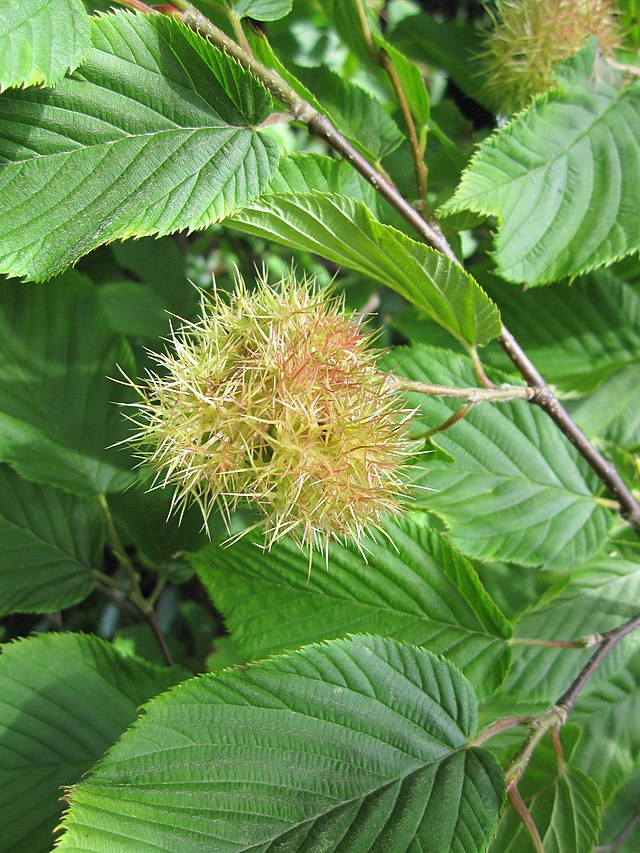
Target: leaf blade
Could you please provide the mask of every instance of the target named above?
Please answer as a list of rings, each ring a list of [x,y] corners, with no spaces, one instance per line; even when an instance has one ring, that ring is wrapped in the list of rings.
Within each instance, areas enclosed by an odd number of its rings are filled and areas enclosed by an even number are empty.
[[[501,276],[509,281],[539,285],[582,274],[640,250],[640,230],[635,213],[635,185],[632,178],[640,167],[640,151],[632,139],[640,134],[640,85],[636,82],[622,89],[619,75],[597,57],[597,44],[593,39],[582,51],[559,67],[560,88],[536,99],[532,106],[480,146],[454,195],[439,211],[445,216],[465,209],[500,217],[501,225],[497,238],[495,256]]]
[[[270,113],[271,97],[251,75],[192,31],[167,16],[119,13],[93,19],[93,48],[83,68],[51,90],[35,93],[30,90],[6,93],[0,100],[0,120],[12,126],[11,137],[0,145],[0,218],[5,236],[0,266],[8,274],[42,280],[52,276],[98,245],[120,238],[161,234],[202,227],[219,220],[262,192],[278,160],[276,144],[253,129]]]
[[[3,645],[0,657],[0,809],[3,827],[3,846],[7,849],[28,849],[38,853],[51,850],[53,830],[61,816],[60,786],[76,783],[81,777],[136,717],[137,707],[152,696],[174,684],[187,674],[182,670],[157,667],[139,659],[122,657],[108,644],[98,638],[74,634],[44,634]]]
[[[356,547],[331,544],[327,575],[323,559],[317,558],[308,578],[308,558],[291,543],[284,542],[264,555],[251,540],[237,542],[232,549],[213,545],[191,556],[191,561],[217,607],[221,610],[238,648],[248,657],[253,659],[311,642],[336,638],[352,632],[378,632],[392,638],[418,644],[455,662],[483,698],[499,688],[510,665],[510,625],[486,594],[471,565],[440,536],[409,521],[385,524],[385,535],[373,536],[365,545],[370,554],[366,564]]]
[[[393,830],[395,842],[407,847],[417,838],[435,853],[444,853],[464,837],[469,852],[487,849],[505,788],[499,766],[485,751],[465,748],[469,731],[475,726],[475,702],[467,684],[453,668],[423,650],[379,638],[358,637],[312,647],[250,667],[194,680],[147,705],[145,717],[98,766],[91,778],[76,788],[59,849],[105,850],[116,836],[122,850],[139,850],[171,843],[187,853],[206,842],[223,851],[282,849],[336,851],[344,843],[356,853],[382,848]],[[167,766],[173,767],[173,781],[154,790],[148,786]],[[374,685],[383,677],[389,691],[378,697]],[[143,775],[129,776],[127,767],[134,760]],[[219,795],[212,799],[206,789],[214,783]],[[194,824],[194,791],[200,816]],[[208,709],[212,725],[202,726]],[[162,803],[167,794],[172,802],[170,810]],[[191,780],[177,781],[186,772]]]
[[[91,48],[89,22],[81,0],[20,0],[20,2],[10,2],[0,5],[0,92],[11,87],[41,84],[51,86],[82,63]]]

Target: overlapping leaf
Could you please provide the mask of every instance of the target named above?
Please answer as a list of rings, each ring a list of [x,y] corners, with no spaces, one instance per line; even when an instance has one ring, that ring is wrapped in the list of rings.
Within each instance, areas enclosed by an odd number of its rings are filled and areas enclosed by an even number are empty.
[[[121,336],[114,333],[100,304],[96,288],[82,275],[69,271],[48,288],[5,285],[0,291],[0,459],[11,463],[25,478],[79,494],[88,495],[123,489],[134,480],[131,455],[120,450],[106,448],[126,434],[124,416],[113,401],[126,399],[126,391],[107,378],[119,376],[117,365],[133,376],[135,371],[130,350]]]
[[[30,86],[40,83],[51,86],[68,72],[74,70],[86,57],[91,47],[89,21],[81,0],[5,0],[0,6],[0,92],[9,87],[20,86]]]
[[[441,210],[443,216],[466,209],[500,217],[495,256],[499,273],[507,280],[531,285],[548,283],[567,276],[576,276],[640,250],[640,219],[637,214],[637,175],[640,168],[640,81],[623,87],[620,76],[598,54],[594,39],[581,52],[558,68],[559,89],[538,98],[531,106],[481,145],[453,198]]]
[[[254,130],[269,114],[271,98],[263,87],[246,71],[191,30],[167,16],[119,13],[95,18],[92,25],[93,48],[83,68],[50,91],[9,91],[0,98],[0,125],[6,129],[0,144],[0,225],[3,235],[0,270],[42,281],[61,270],[98,245],[118,238],[167,233],[182,229],[202,228],[237,209],[262,192],[278,160],[276,143]]]
[[[62,493],[49,487],[37,485],[24,481],[7,466],[1,465],[0,470],[0,588],[0,616],[15,612],[52,612],[79,602],[89,594],[93,587],[92,569],[99,567],[102,557],[102,515],[97,504]]]
[[[213,545],[191,556],[191,560],[217,607],[221,610],[238,648],[252,659],[314,641],[343,636],[353,631],[378,632],[395,639],[413,642],[447,657],[461,668],[481,696],[487,696],[501,685],[511,660],[508,644],[510,626],[484,590],[471,565],[439,535],[406,520],[400,524],[388,523],[385,529],[389,539],[379,534],[364,545],[370,552],[366,562],[355,546],[331,544],[327,573],[323,559],[317,558],[308,579],[308,559],[294,543],[285,541],[267,553],[258,550],[254,541],[244,539],[230,548]]]
[[[330,642],[245,668],[192,680],[149,703],[144,716],[73,793],[59,849],[90,851],[160,849],[238,851],[244,850],[353,851],[427,849],[434,853],[485,851],[495,830],[504,790],[501,768],[487,752],[467,746],[476,725],[476,700],[467,682],[455,668],[424,650],[373,636]]]
[[[450,528],[452,540],[464,553],[485,559],[499,559],[546,567],[574,565],[595,553],[605,541],[611,521],[610,515],[593,498],[598,485],[596,478],[577,452],[544,413],[523,401],[480,406],[453,427],[437,436],[437,444],[453,457],[454,462],[436,458],[426,460],[423,483],[435,491],[419,501],[445,519]],[[382,364],[412,380],[455,386],[476,386],[477,380],[467,359],[444,350],[423,346],[392,352]],[[411,393],[410,403],[419,407],[424,428],[432,428],[447,420],[459,407],[459,401]]]
[[[2,826],[1,849],[47,853],[53,846],[53,831],[61,816],[63,787],[77,782],[134,720],[140,704],[186,677],[187,673],[178,668],[157,667],[137,659],[120,655],[108,644],[94,637],[70,634],[44,634],[37,637],[3,645],[0,657],[0,822]]]
[[[474,346],[500,334],[501,324],[497,308],[469,275],[442,254],[377,221],[362,203],[339,195],[322,193],[300,193],[290,194],[269,193],[228,220],[229,224],[243,231],[301,250],[314,252],[332,261],[358,271],[395,290],[416,305],[467,346]]]

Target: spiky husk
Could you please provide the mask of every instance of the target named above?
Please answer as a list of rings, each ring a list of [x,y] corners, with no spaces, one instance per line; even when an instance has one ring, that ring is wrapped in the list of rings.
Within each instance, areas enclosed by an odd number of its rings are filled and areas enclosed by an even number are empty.
[[[610,0],[496,0],[493,29],[487,34],[481,59],[484,64],[486,77],[485,96],[498,112],[512,113],[526,106],[533,96],[549,89],[553,84],[553,68],[559,62],[570,57],[592,36],[596,36],[603,53],[610,54],[619,43],[620,35],[615,15],[615,4]]]
[[[371,347],[371,335],[344,312],[343,303],[325,290],[315,292],[312,281],[298,280],[293,272],[273,288],[262,278],[250,294],[241,278],[228,304],[219,294],[203,296],[201,320],[173,332],[168,351],[153,356],[161,369],[137,387],[141,397],[134,420],[140,429],[131,440],[141,452],[141,458],[156,470],[155,486],[174,485],[174,510],[193,502],[199,505],[206,523],[213,508],[218,506],[227,522],[240,503],[257,508],[268,547],[284,535],[291,535],[304,547],[324,550],[332,537],[360,539],[366,527],[378,525],[384,514],[399,512],[407,492],[405,468],[414,446],[408,437],[408,421],[412,413],[404,408],[391,380],[375,367],[380,353]]]

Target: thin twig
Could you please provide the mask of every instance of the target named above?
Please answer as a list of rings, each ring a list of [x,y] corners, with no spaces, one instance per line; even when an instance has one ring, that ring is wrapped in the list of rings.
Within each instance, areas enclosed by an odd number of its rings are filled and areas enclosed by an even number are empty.
[[[420,144],[411,112],[400,78],[394,65],[387,52],[383,50],[380,54],[380,64],[385,70],[394,89],[407,131],[413,159],[419,205],[419,209],[424,215],[428,208],[428,199],[427,190],[428,172],[424,157],[424,152]]]
[[[493,737],[511,728],[530,725],[531,721],[531,716],[525,715],[515,715],[499,719],[490,724],[484,729],[473,739],[469,743],[469,747],[478,747]]]
[[[437,426],[432,428],[417,436],[412,436],[412,439],[419,440],[426,440],[439,433],[447,430],[466,417],[475,407],[476,403],[474,401],[465,403],[460,407],[446,420]]]
[[[158,623],[153,611],[149,611],[145,616],[155,636],[165,662],[167,666],[174,666],[174,660],[171,652],[168,646],[164,635]]]
[[[426,383],[410,380],[394,375],[389,375],[390,379],[401,390],[421,393],[426,395],[465,399],[472,404],[483,402],[503,402],[515,400],[530,400],[535,393],[535,389],[525,386],[505,386],[493,389],[483,388],[465,388]]]
[[[529,834],[536,853],[544,853],[544,847],[537,828],[531,814],[528,809],[517,788],[515,780],[507,786],[507,796],[512,806],[522,821],[526,829]]]

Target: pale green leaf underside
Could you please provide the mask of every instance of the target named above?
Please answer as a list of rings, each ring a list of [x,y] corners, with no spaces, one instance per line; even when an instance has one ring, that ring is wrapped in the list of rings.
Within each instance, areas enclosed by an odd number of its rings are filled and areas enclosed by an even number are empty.
[[[442,254],[377,221],[363,204],[350,198],[334,194],[306,192],[293,194],[268,193],[229,219],[228,224],[241,230],[300,250],[313,252],[334,262],[358,271],[395,290],[417,306],[467,346],[474,346],[498,336],[502,327],[496,307],[471,277]]]
[[[83,67],[50,91],[7,91],[0,99],[0,118],[4,139],[0,141],[0,225],[3,234],[0,268],[7,273],[42,280],[58,272],[95,247],[115,239],[206,227],[244,205],[263,190],[279,159],[275,143],[254,130],[269,114],[271,97],[255,79],[198,35],[167,16],[119,13],[92,20],[93,49]]]
[[[89,280],[73,271],[68,271],[50,287],[31,288],[6,285],[0,289],[0,460],[9,462],[25,478],[83,495],[121,490],[134,481],[131,454],[108,446],[123,438],[127,432],[123,415],[114,401],[126,399],[126,391],[108,378],[119,376],[118,366],[134,376],[133,361],[129,347],[121,336],[112,332],[108,319],[100,304],[97,290]]]
[[[157,667],[136,658],[120,656],[109,644],[94,637],[70,634],[43,634],[37,637],[3,645],[0,657],[0,824],[2,828],[2,849],[46,853],[53,847],[53,832],[63,810],[61,786],[75,784],[135,719],[139,705],[188,675],[179,668]]]
[[[495,828],[505,786],[496,761],[483,750],[466,748],[476,724],[476,701],[468,684],[455,668],[424,650],[376,637],[356,637],[311,647],[240,670],[229,670],[190,681],[147,704],[145,716],[124,736],[73,795],[59,850],[96,851],[209,850],[225,853],[250,850],[316,853],[343,850],[358,853],[427,849],[433,853],[485,851]]]
[[[256,658],[311,642],[343,636],[353,631],[378,633],[420,645],[441,654],[459,666],[481,696],[488,696],[502,684],[510,662],[508,622],[488,597],[471,565],[437,534],[408,521],[384,525],[391,542],[380,533],[363,544],[368,551],[367,564],[356,547],[331,544],[327,572],[323,557],[316,558],[308,580],[308,559],[295,544],[285,541],[267,553],[258,549],[255,541],[242,540],[229,549],[214,544],[190,557],[240,650],[249,658]]]
[[[0,616],[15,612],[53,612],[70,606],[84,599],[93,589],[92,569],[100,565],[102,558],[103,531],[102,516],[97,503],[85,501],[53,489],[24,481],[7,466],[0,465],[0,588]]]
[[[250,17],[256,20],[265,21],[277,20],[283,18],[291,11],[293,0],[223,0],[227,7],[231,9],[240,17]]]
[[[69,71],[74,70],[86,57],[91,47],[89,23],[82,0],[4,0],[0,5],[0,92],[9,87],[20,86],[30,86],[40,83],[52,86]]]
[[[467,209],[501,218],[495,253],[498,271],[507,280],[533,285],[551,282],[567,276],[576,276],[640,250],[640,219],[637,208],[637,175],[640,169],[640,82],[636,81],[622,89],[619,76],[598,56],[594,41],[563,66],[559,76],[561,88],[537,99],[531,107],[481,145],[453,198],[440,211],[445,215]]]
[[[579,455],[543,412],[522,401],[480,406],[449,430],[437,436],[437,444],[454,458],[454,462],[427,457],[421,482],[433,490],[419,499],[420,503],[442,516],[450,527],[452,540],[464,553],[484,559],[498,559],[546,567],[574,565],[595,553],[607,539],[611,516],[592,497],[598,483]],[[412,380],[455,386],[475,386],[477,380],[467,359],[444,350],[426,346],[398,349],[383,359],[384,366]],[[432,428],[445,421],[459,406],[459,401],[410,393],[409,402],[418,408],[425,428]]]

